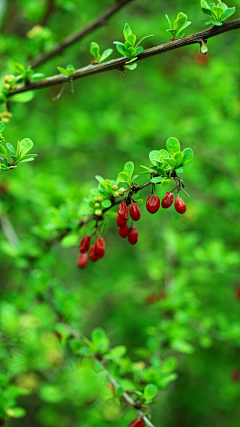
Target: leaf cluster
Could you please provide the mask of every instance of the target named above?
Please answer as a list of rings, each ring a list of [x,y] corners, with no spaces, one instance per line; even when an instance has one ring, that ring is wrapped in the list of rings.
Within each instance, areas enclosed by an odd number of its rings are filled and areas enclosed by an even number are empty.
[[[187,20],[187,16],[185,13],[181,12],[179,12],[176,19],[172,23],[168,15],[165,15],[169,25],[169,29],[165,30],[171,34],[171,39],[174,40],[178,38],[184,37],[185,34],[184,33],[185,29],[191,25],[191,22]]]
[[[236,11],[236,7],[231,7],[229,8],[226,3],[221,2],[223,1],[218,1],[218,3],[213,3],[207,4],[209,3],[205,0],[201,0],[201,6],[203,13],[207,14],[209,19],[206,23],[206,25],[210,25],[221,26],[225,20],[232,16],[235,12]]]

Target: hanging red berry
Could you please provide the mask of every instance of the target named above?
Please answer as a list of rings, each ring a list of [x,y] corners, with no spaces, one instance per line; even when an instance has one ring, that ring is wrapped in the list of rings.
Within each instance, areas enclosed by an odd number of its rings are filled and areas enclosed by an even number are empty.
[[[136,227],[135,226],[131,226],[128,231],[128,240],[130,244],[135,245],[137,243],[138,239],[138,232]]]
[[[95,250],[96,254],[103,254],[104,256],[105,252],[105,243],[104,239],[100,237],[101,238],[97,238],[95,246]]]
[[[141,212],[139,207],[136,203],[132,203],[129,207],[129,212],[131,217],[134,221],[138,221],[139,220],[141,216]]]
[[[124,238],[128,236],[128,228],[127,223],[124,228],[120,228],[119,226],[118,230],[119,234],[122,238]]]
[[[159,210],[160,206],[160,201],[159,197],[155,195],[150,195],[152,196],[149,196],[146,203],[146,207],[149,213],[153,214],[157,212]]]
[[[161,202],[162,209],[163,208],[165,209],[168,208],[172,205],[174,198],[174,194],[170,192],[167,192],[164,196]]]
[[[90,244],[90,238],[87,234],[86,237],[85,235],[80,243],[79,249],[81,253],[86,253],[88,251]]]
[[[88,255],[85,253],[83,253],[79,255],[77,262],[78,267],[83,269],[84,268],[87,266],[88,260]]]
[[[120,203],[118,211],[118,214],[121,219],[126,220],[128,217],[128,209],[126,203]]]
[[[90,248],[89,255],[90,259],[94,262],[103,257],[105,253],[105,249],[100,250],[100,248],[97,248],[96,250],[96,245],[92,245]]]
[[[142,418],[137,418],[137,419],[131,422],[128,427],[144,427],[144,422]]]
[[[179,197],[178,196],[175,200],[175,208],[178,213],[183,214],[185,213],[186,209],[186,205],[183,199]]]
[[[116,220],[118,227],[123,228],[126,226],[127,220],[128,219],[121,219],[121,218],[118,214]]]

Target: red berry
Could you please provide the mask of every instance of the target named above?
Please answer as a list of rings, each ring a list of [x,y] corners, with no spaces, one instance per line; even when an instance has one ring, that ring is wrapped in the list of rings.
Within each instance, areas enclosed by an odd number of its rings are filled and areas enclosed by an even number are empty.
[[[131,422],[128,427],[144,427],[144,423],[143,419],[139,418],[137,418],[137,419]]]
[[[153,214],[157,212],[159,210],[160,206],[160,200],[158,196],[152,195],[150,196],[149,196],[146,203],[146,207],[149,213]]]
[[[128,240],[130,244],[135,245],[137,243],[138,239],[138,232],[136,227],[132,226],[131,226],[128,231]]]
[[[138,221],[140,219],[141,213],[139,206],[135,203],[132,203],[129,207],[129,212],[131,217],[134,221]]]
[[[77,261],[77,265],[78,267],[83,269],[84,268],[87,266],[88,260],[88,255],[85,253],[81,253],[83,254],[80,254]]]
[[[103,238],[97,238],[95,246],[95,251],[97,255],[102,254],[104,255],[105,251],[105,242]]]
[[[240,299],[240,287],[239,285],[236,289],[236,298]]]
[[[174,194],[170,192],[167,192],[163,198],[161,204],[162,208],[167,209],[165,208],[169,208],[172,204],[174,199]]]
[[[124,238],[128,236],[128,228],[127,223],[124,228],[120,228],[119,226],[118,230],[119,234],[122,238]]]
[[[116,220],[118,227],[123,228],[126,226],[127,220],[128,219],[121,219],[119,215],[118,214]]]
[[[90,259],[94,262],[103,257],[105,252],[106,251],[103,251],[99,253],[96,252],[96,245],[92,245],[90,248],[89,255]]]
[[[80,243],[79,249],[81,253],[86,253],[88,251],[90,244],[90,237],[88,236],[84,236],[81,242]]]
[[[175,208],[177,212],[181,214],[185,213],[186,209],[186,205],[183,199],[179,197],[177,197],[175,201]]]
[[[126,220],[128,217],[128,209],[126,203],[120,203],[118,211],[118,214],[121,219]]]

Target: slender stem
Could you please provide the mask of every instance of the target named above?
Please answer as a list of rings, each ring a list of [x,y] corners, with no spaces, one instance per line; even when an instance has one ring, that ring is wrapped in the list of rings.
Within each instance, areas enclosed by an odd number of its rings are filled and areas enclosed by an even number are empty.
[[[52,51],[44,53],[30,62],[31,67],[36,67],[39,65],[44,63],[50,59],[58,55],[62,54],[65,49],[71,45],[72,45],[86,36],[98,28],[106,24],[109,19],[117,12],[126,5],[135,0],[116,0],[113,4],[109,6],[106,10],[81,29],[67,36],[60,44],[55,47]]]
[[[240,28],[240,18],[218,27],[215,26],[180,39],[166,43],[144,50],[138,57],[137,61],[145,59],[149,57],[190,45],[199,43],[203,39],[205,40],[223,33],[230,31],[235,30]],[[126,62],[130,59],[123,57],[99,64],[91,64],[77,70],[71,75],[71,79],[74,80],[96,74],[112,70],[123,70]],[[26,86],[24,83],[9,93],[8,98],[15,94],[25,92],[31,90],[36,90],[64,83],[69,82],[69,78],[62,74],[58,74],[39,81],[33,82]]]

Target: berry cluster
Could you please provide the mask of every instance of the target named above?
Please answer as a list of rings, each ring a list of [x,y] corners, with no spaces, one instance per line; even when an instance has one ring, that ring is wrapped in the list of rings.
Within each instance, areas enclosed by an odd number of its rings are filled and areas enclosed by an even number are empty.
[[[119,206],[118,213],[116,221],[117,222],[119,235],[123,238],[127,237],[128,235],[128,240],[130,244],[134,245],[137,243],[138,239],[138,232],[136,227],[132,225],[128,228],[127,222],[128,220],[128,208],[126,203],[122,202]],[[129,212],[130,216],[133,221],[137,221],[140,219],[141,213],[139,206],[134,202],[131,201],[131,203],[129,207]]]
[[[93,262],[94,262],[103,257],[105,253],[105,242],[103,238],[99,236],[96,240],[96,243],[90,246],[90,238],[91,239],[89,235],[85,235],[79,245],[80,254],[78,258],[77,263],[78,267],[83,269],[87,266],[88,260],[88,255],[87,253],[89,249],[89,257]]]
[[[149,213],[153,214],[157,212],[159,210],[160,206],[160,201],[159,197],[155,195],[150,195],[147,200],[146,207]],[[170,207],[173,203],[174,199],[174,194],[171,192],[167,192],[164,196],[161,203],[162,208],[166,209]],[[186,205],[183,199],[178,196],[175,200],[175,208],[178,213],[182,214],[186,212]]]

